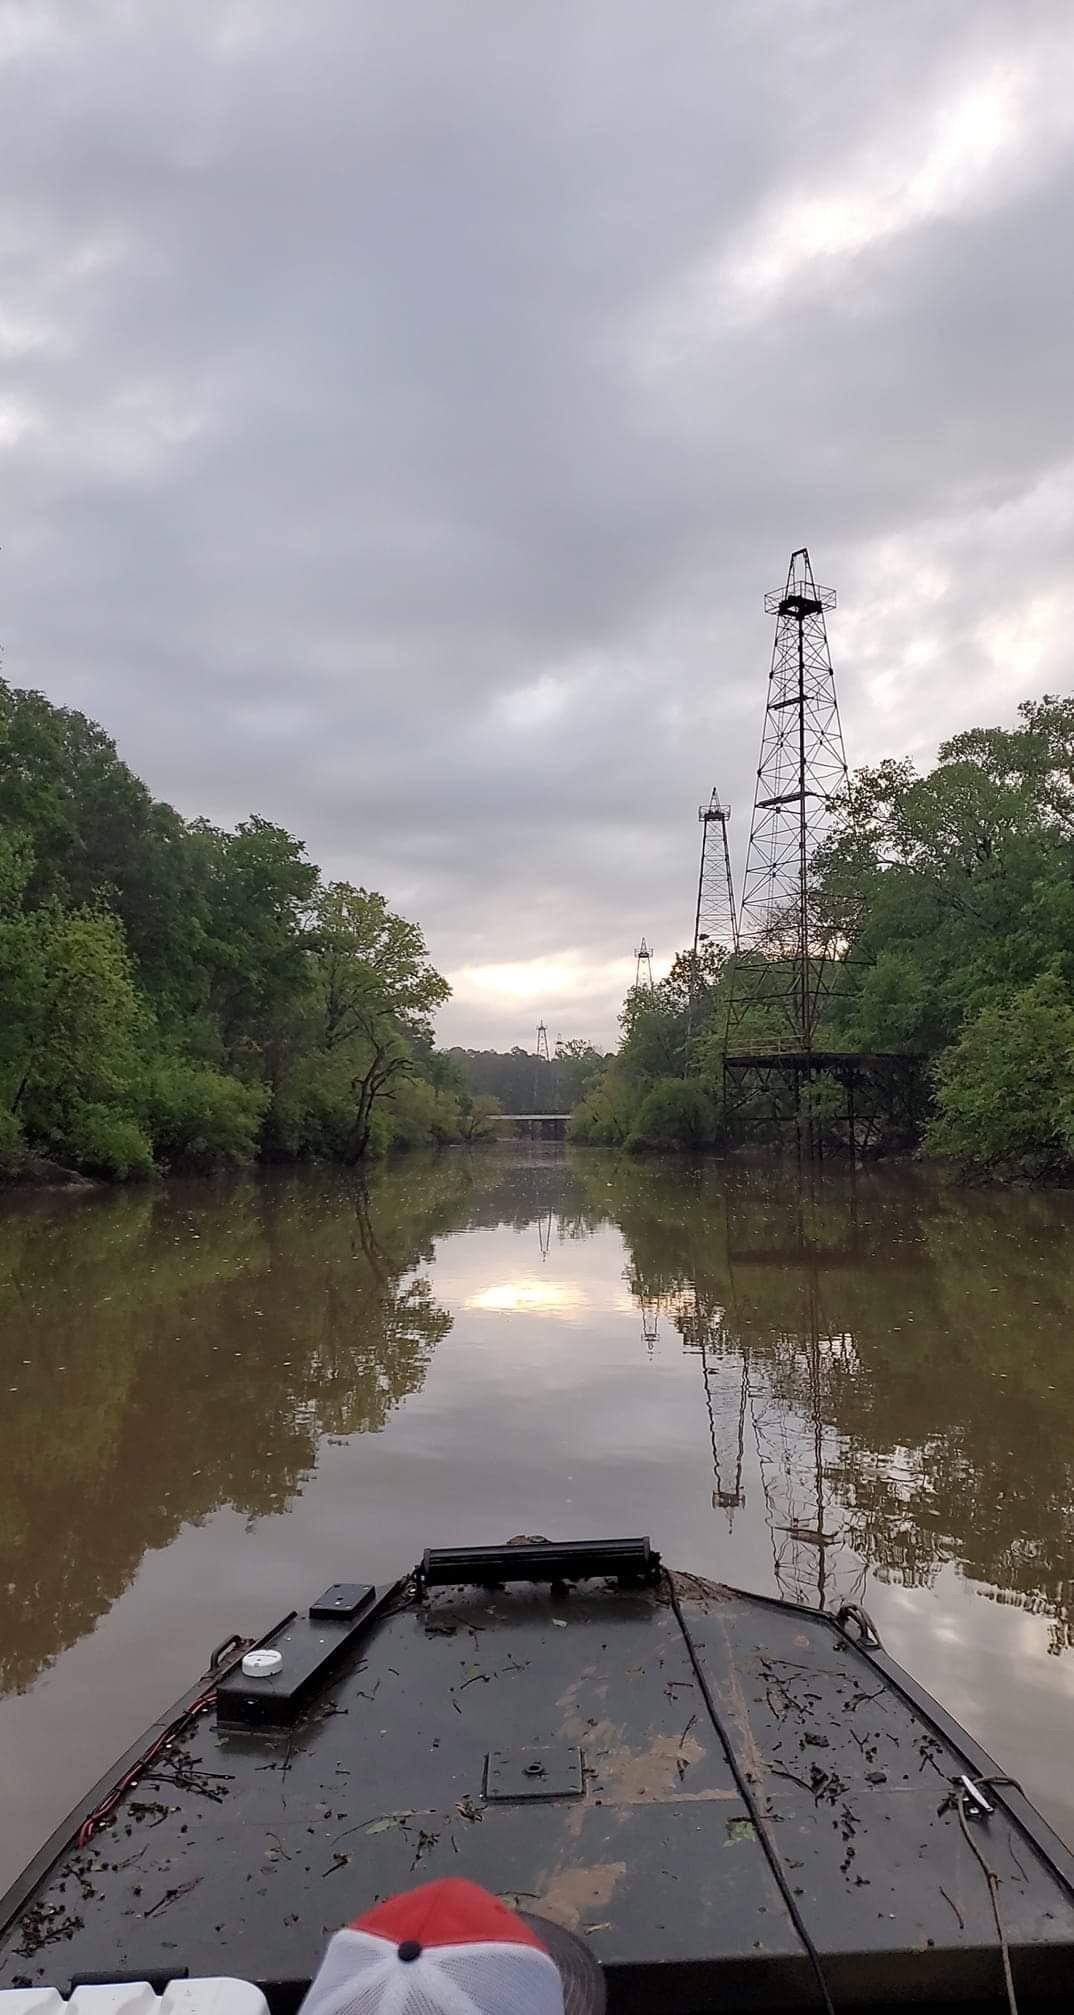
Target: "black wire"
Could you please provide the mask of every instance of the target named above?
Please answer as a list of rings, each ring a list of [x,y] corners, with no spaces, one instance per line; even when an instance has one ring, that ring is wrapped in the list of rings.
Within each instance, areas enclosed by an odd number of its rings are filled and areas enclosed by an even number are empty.
[[[967,1803],[965,1790],[960,1790],[955,1799],[956,1808],[962,1833],[984,1872],[987,1881],[1003,1966],[1005,1987],[1010,2015],[1019,2015],[1014,1985],[1008,1942],[999,1906],[998,1893],[1000,1878],[991,1866],[973,1836],[967,1816]],[[977,1780],[978,1783],[987,1783],[993,1780]],[[1014,1780],[998,1780],[1009,1783]]]
[[[821,2000],[827,2015],[835,2015],[834,2005],[827,1984],[820,1955],[807,1928],[779,1858],[777,1847],[753,1790],[739,1765],[714,1700],[694,1641],[682,1610],[671,1573],[665,1568],[664,1576],[673,1612],[680,1628],[709,1717],[724,1750],[738,1789],[792,1921],[813,1968]]]

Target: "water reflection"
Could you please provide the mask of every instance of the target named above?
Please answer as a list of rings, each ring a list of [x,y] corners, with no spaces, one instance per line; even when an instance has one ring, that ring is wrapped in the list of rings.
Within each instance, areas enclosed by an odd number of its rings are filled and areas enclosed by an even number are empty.
[[[771,1588],[805,1602],[860,1599],[867,1579],[928,1589],[949,1562],[993,1599],[1048,1618],[1053,1653],[1071,1643],[1074,1461],[1068,1425],[1074,1402],[1074,1198],[960,1194],[909,1174],[827,1175],[808,1188],[772,1168],[686,1169],[543,1151],[543,1155],[453,1154],[380,1173],[367,1188],[326,1172],[11,1205],[0,1216],[0,1388],[7,1394],[7,1456],[0,1479],[0,1688],[17,1691],[96,1624],[129,1584],[144,1555],[228,1505],[253,1522],[294,1505],[333,1439],[381,1433],[403,1402],[421,1393],[439,1345],[462,1324],[428,1408],[428,1449],[451,1473],[436,1515],[504,1522],[488,1473],[530,1394],[541,1396],[552,1326],[562,1325],[578,1363],[600,1353],[599,1399],[542,1430],[548,1495],[570,1525],[573,1481],[552,1473],[573,1435],[591,1472],[661,1467],[671,1504],[688,1450],[632,1382],[646,1370],[654,1397],[676,1365],[695,1387],[685,1426],[694,1450],[707,1443],[713,1525],[729,1558],[747,1534]],[[688,1565],[712,1568],[690,1535]]]
[[[631,1257],[630,1280],[647,1342],[662,1318],[698,1356],[713,1452],[713,1504],[733,1517],[746,1501],[745,1473],[757,1477],[771,1546],[773,1586],[792,1599],[825,1603],[860,1599],[867,1578],[927,1588],[950,1561],[994,1599],[1050,1618],[1050,1651],[1070,1646],[1074,1560],[1074,1455],[1069,1428],[1074,1391],[1074,1199],[1062,1194],[974,1195],[908,1173],[832,1174],[801,1183],[792,1174],[760,1169],[682,1179],[660,1208],[650,1170],[618,1169],[611,1196]]]
[[[49,1659],[88,1630],[128,1583],[146,1549],[166,1546],[182,1528],[228,1503],[252,1520],[285,1507],[314,1465],[320,1438],[381,1429],[391,1409],[421,1385],[434,1349],[452,1323],[418,1268],[448,1207],[444,1187],[428,1174],[412,1193],[384,1184],[373,1192],[316,1178],[33,1202],[0,1216],[0,1384],[6,1392],[7,1449],[0,1477],[0,1682],[5,1690],[24,1688]]]

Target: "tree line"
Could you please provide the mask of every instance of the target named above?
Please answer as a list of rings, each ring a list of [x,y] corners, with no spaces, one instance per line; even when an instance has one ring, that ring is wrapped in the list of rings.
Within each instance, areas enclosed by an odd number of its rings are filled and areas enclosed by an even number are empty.
[[[381,894],[343,881],[325,881],[297,837],[257,815],[228,832],[157,801],[121,759],[110,736],[86,716],[0,682],[0,1173],[18,1176],[44,1157],[89,1174],[125,1179],[165,1166],[196,1167],[296,1156],[358,1163],[393,1146],[453,1140],[481,1131],[485,1115],[456,1066],[433,1047],[433,1017],[451,990],[429,959],[420,927],[393,912]]]
[[[822,1018],[814,1039],[815,1049],[918,1057],[924,1086],[917,1145],[973,1174],[1062,1180],[1074,1173],[1074,698],[1045,697],[1021,705],[1015,728],[971,728],[942,744],[934,769],[921,775],[909,761],[889,759],[858,772],[834,808],[830,832],[811,863],[810,903],[818,954],[826,965]],[[764,1047],[786,1034],[779,943],[732,954],[707,945],[698,964],[685,952],[656,987],[631,990],[622,1013],[620,1050],[579,1104],[571,1128],[575,1140],[637,1148],[731,1146],[744,1129],[764,1132],[763,1101],[732,1111],[725,1100],[723,1063],[736,987],[740,1003],[749,962],[749,1014],[735,1020],[735,1047]],[[836,1083],[818,1075],[807,1093],[816,1129],[838,1145],[842,1100]],[[758,966],[770,976],[769,999],[757,981]]]
[[[547,1059],[518,1046],[506,1051],[453,1047],[444,1053],[459,1070],[473,1095],[492,1098],[502,1111],[519,1114],[571,1112],[581,1101],[609,1059],[586,1040],[578,1038],[557,1038],[553,1055]]]

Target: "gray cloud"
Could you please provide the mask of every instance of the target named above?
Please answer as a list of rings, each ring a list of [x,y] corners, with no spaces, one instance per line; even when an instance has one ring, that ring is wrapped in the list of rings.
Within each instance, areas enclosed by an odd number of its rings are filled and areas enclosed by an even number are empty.
[[[1065,680],[1074,476],[1069,238],[1074,178],[1074,26],[1064,0],[733,2],[612,0],[313,5],[11,0],[0,12],[0,92],[6,141],[0,325],[5,675],[101,718],[158,794],[227,822],[255,809],[292,826],[329,871],[372,882],[424,923],[434,956],[458,981],[445,1039],[527,1041],[536,1021],[607,1041],[640,931],[668,956],[688,933],[699,802],[717,780],[745,835],[770,639],[759,601],[803,538],[841,595],[832,635],[851,761],[904,750],[926,761],[943,734]]]

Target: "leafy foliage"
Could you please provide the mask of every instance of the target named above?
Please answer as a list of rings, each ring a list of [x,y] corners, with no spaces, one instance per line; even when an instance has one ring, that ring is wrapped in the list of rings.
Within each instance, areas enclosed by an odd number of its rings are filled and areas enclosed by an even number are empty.
[[[502,1109],[497,1099],[486,1094],[471,1098],[467,1095],[463,1100],[460,1127],[461,1137],[469,1143],[493,1138],[495,1134],[494,1120]]]
[[[711,1099],[701,1085],[689,1080],[666,1078],[657,1081],[645,1095],[626,1145],[632,1148],[699,1150],[713,1145],[716,1134],[716,1117]]]
[[[261,1124],[270,1099],[266,1086],[249,1084],[206,1066],[178,1060],[161,1060],[150,1074],[145,1101],[146,1126],[157,1156],[174,1166],[199,1169],[250,1162],[258,1149]]]
[[[942,745],[935,770],[919,777],[909,763],[885,763],[857,775],[835,831],[815,864],[817,901],[850,952],[835,1010],[837,1037],[852,1047],[914,1050],[933,1059],[938,1112],[925,1132],[926,1150],[953,1156],[968,1172],[1064,1175],[1074,1169],[1074,1140],[1067,1129],[1070,1018],[1074,1013],[1074,700],[1048,697],[1022,705],[1015,729],[970,729]]]
[[[427,957],[421,930],[392,912],[381,895],[343,883],[323,885],[300,840],[256,815],[228,833],[156,802],[122,761],[106,733],[82,715],[0,683],[0,1172],[20,1166],[30,1148],[89,1171],[127,1179],[163,1164],[198,1168],[248,1161],[258,1153],[323,1155],[355,1161],[397,1145],[458,1138],[462,1117],[457,1085],[432,1048],[432,1017],[450,991]]]
[[[982,1009],[940,1061],[936,1072],[938,1113],[929,1130],[928,1143],[934,1152],[952,1155],[973,1172],[1047,1175],[1065,1169],[1074,1157],[1074,1005],[1059,979],[1051,972],[1004,1001]]]

